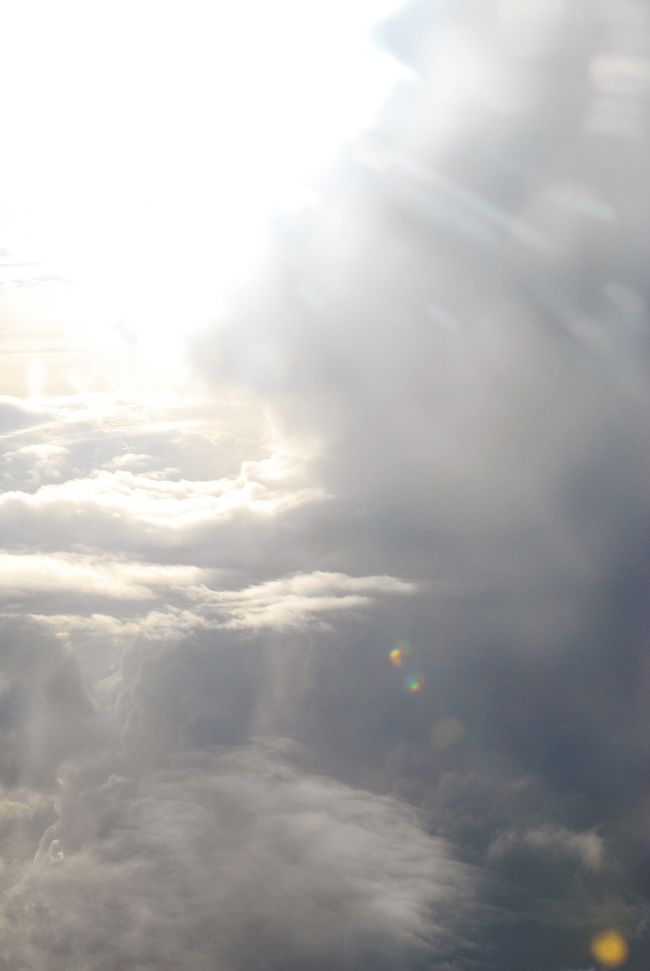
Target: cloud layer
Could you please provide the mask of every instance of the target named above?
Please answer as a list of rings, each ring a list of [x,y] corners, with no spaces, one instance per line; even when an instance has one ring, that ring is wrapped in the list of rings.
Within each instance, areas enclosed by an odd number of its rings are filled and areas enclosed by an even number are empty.
[[[593,936],[614,929],[629,945],[629,971],[647,967],[650,944],[647,603],[644,575],[647,459],[647,188],[648,12],[638,0],[618,4],[411,0],[376,30],[375,41],[403,64],[402,79],[374,127],[343,145],[333,165],[267,225],[266,248],[244,286],[233,290],[218,316],[187,339],[191,387],[0,398],[0,872],[3,969],[357,971],[546,971],[593,966]],[[133,335],[120,323],[113,336],[127,367]]]
[[[441,842],[424,834],[413,815],[399,803],[298,771],[270,746],[259,745],[241,753],[180,760],[137,784],[113,774],[103,784],[64,794],[61,818],[45,836],[34,866],[12,896],[5,918],[11,921],[5,953],[26,968],[49,967],[114,968],[125,962],[134,967],[241,968],[253,966],[325,968],[332,965],[399,968],[411,957],[444,948],[448,929],[432,930],[431,909],[463,897],[465,879],[461,869],[451,863]]]

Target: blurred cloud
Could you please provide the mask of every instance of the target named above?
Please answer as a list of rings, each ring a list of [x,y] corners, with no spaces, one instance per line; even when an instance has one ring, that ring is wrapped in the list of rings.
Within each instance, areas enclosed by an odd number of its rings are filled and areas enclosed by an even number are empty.
[[[30,817],[10,795],[11,789],[23,785],[47,789],[55,786],[58,769],[61,763],[98,747],[102,734],[93,705],[84,685],[76,662],[54,638],[46,637],[34,626],[23,621],[2,620],[2,633],[0,698],[1,706],[0,729],[1,756],[0,761],[0,782],[8,789],[8,802],[4,802],[3,819]]]
[[[560,827],[545,826],[537,830],[532,830],[522,834],[512,833],[501,834],[490,846],[488,850],[489,856],[496,858],[507,856],[509,852],[525,847],[542,851],[555,852],[573,857],[588,870],[597,870],[603,866],[604,846],[602,839],[595,833],[572,833]]]
[[[45,959],[52,968],[68,966],[71,959],[81,969],[107,964],[209,967],[246,967],[262,953],[269,968],[347,966],[401,968],[409,955],[436,956],[450,930],[434,929],[430,915],[457,912],[469,904],[464,870],[449,860],[443,843],[423,833],[413,813],[403,804],[300,771],[273,744],[263,743],[236,753],[179,759],[140,783],[118,774],[76,792],[74,779],[65,786],[61,817],[44,838],[35,865],[5,906],[5,955],[27,968],[37,968]]]

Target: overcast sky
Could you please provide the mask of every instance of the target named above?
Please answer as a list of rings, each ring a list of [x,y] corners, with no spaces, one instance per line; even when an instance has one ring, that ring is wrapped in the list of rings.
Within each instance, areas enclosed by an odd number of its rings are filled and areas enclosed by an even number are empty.
[[[650,958],[650,656],[647,649],[650,14],[644,0],[279,0],[269,1],[0,2],[0,627],[0,970],[23,971],[591,971],[600,968],[646,969]]]

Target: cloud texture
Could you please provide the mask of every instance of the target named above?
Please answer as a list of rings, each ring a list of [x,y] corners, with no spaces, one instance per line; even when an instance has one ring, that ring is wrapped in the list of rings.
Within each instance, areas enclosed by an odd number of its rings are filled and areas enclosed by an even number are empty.
[[[650,946],[647,603],[644,574],[647,501],[647,203],[648,14],[643,4],[411,0],[376,27],[375,41],[404,67],[375,127],[348,140],[331,166],[268,224],[264,255],[211,322],[187,336],[192,388],[0,397],[0,624],[0,873],[3,971],[173,971],[331,971],[371,968],[375,971],[552,971],[593,966],[593,936],[615,929],[629,945],[628,971],[646,968]],[[117,327],[126,359],[136,338]]]

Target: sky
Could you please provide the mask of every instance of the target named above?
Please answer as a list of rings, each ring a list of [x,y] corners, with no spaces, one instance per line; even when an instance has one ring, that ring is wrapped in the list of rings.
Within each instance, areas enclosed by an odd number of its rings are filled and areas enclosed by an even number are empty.
[[[7,0],[0,5],[0,629],[0,971],[587,971],[647,968],[650,957],[650,661],[647,638],[650,15],[644,0],[276,0],[272,2]]]

